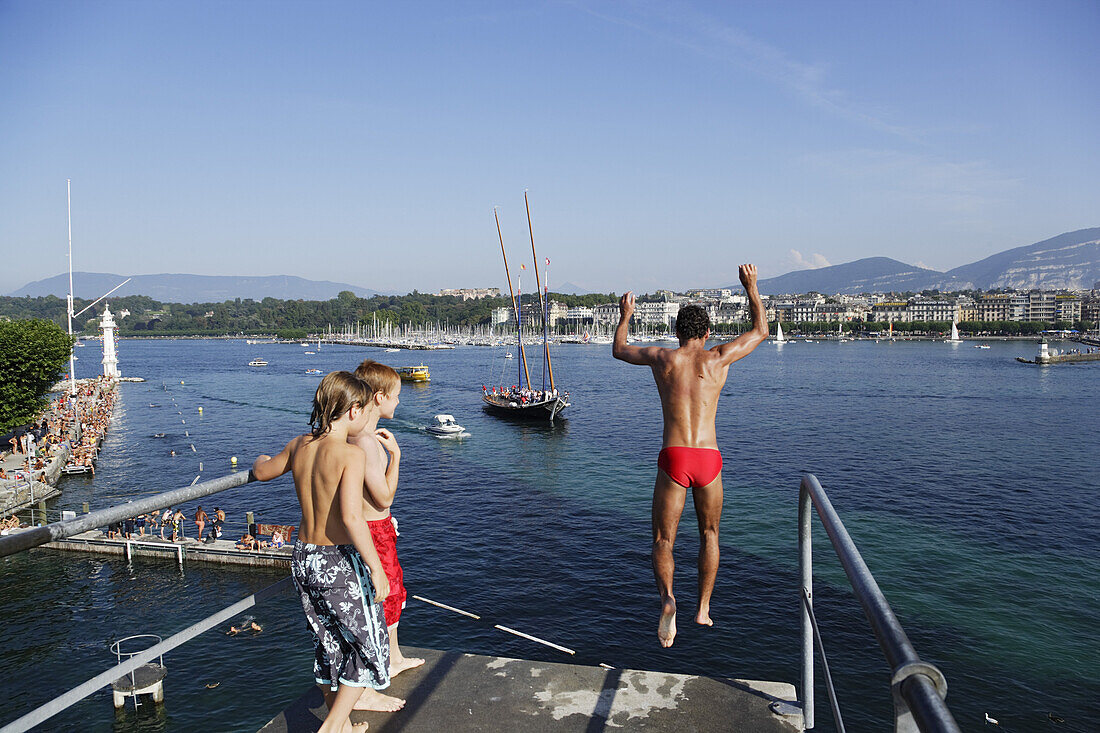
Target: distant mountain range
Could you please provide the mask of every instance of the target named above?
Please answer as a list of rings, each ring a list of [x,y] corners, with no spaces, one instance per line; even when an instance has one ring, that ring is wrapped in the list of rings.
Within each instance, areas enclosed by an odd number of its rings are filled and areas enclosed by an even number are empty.
[[[817,269],[796,271],[758,282],[761,293],[770,295],[802,293],[814,291],[826,294],[856,294],[864,292],[897,292],[936,289],[943,291],[1004,288],[1025,289],[1091,289],[1100,279],[1100,228],[1090,228],[1067,233],[1033,244],[1010,249],[978,261],[944,272],[918,267],[885,257],[874,257]]]
[[[380,292],[344,283],[308,280],[297,276],[213,276],[186,274],[156,274],[152,275],[136,275],[112,297],[144,295],[161,302],[184,303],[222,302],[237,298],[259,300],[270,297],[286,300],[329,300],[336,297],[340,291],[350,291],[361,297],[370,298]],[[79,298],[96,299],[127,278],[122,275],[103,273],[73,272],[74,295]],[[65,298],[69,289],[67,273],[28,284],[8,295],[37,297],[51,295]]]

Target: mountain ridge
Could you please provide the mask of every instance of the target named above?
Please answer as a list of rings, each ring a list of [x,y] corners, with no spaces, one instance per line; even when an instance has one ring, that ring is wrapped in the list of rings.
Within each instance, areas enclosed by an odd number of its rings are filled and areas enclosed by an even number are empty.
[[[1018,246],[944,272],[920,267],[885,257],[871,257],[821,268],[795,271],[758,281],[761,293],[770,295],[803,293],[813,291],[831,294],[856,294],[864,292],[899,292],[935,289],[947,291],[971,289],[1091,289],[1100,279],[1100,226],[1068,232],[1028,245]]]
[[[128,283],[117,291],[113,296],[145,295],[161,302],[184,303],[221,302],[237,298],[259,300],[269,296],[284,300],[329,300],[336,297],[340,291],[350,291],[361,297],[370,297],[384,293],[359,286],[329,281],[317,281],[289,275],[255,276],[197,275],[182,273],[161,273],[149,275],[133,275]],[[108,273],[73,272],[74,296],[93,300],[125,280],[126,276]],[[68,296],[68,274],[62,274],[30,283],[9,294],[13,297]]]

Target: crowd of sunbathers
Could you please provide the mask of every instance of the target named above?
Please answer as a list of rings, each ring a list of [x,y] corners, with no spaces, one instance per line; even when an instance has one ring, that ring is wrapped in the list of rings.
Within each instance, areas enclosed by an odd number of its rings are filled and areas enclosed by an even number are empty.
[[[105,388],[105,378],[81,382],[75,395],[63,393],[51,402],[43,417],[29,428],[17,431],[9,440],[12,452],[25,457],[25,469],[31,473],[43,471],[60,446],[68,444],[71,449],[68,466],[77,466],[94,473],[99,446],[108,428],[112,413],[115,395],[114,390]],[[69,441],[75,434],[75,421],[78,415],[80,422],[80,440],[74,443]]]

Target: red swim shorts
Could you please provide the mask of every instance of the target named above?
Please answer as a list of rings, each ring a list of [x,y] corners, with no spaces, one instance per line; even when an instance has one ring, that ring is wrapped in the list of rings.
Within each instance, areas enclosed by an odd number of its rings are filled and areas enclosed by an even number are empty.
[[[386,518],[367,522],[376,549],[390,586],[390,595],[383,601],[383,609],[387,627],[398,623],[402,610],[406,604],[407,593],[403,583],[403,572],[397,556],[396,543],[397,534],[391,516]]]
[[[722,468],[722,455],[717,449],[674,446],[662,448],[658,458],[658,467],[663,471],[676,483],[686,488],[698,488],[708,485],[718,477]]]

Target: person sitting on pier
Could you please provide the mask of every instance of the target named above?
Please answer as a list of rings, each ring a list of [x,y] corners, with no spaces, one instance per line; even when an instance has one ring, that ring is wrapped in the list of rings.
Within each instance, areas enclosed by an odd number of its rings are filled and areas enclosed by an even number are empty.
[[[250,551],[259,549],[260,545],[257,539],[247,532],[237,542],[234,549],[241,550],[245,550]]]
[[[325,375],[314,394],[310,433],[293,438],[277,456],[259,455],[251,471],[259,481],[268,481],[291,471],[302,514],[292,558],[292,573],[314,641],[314,674],[318,684],[324,685],[328,713],[320,729],[321,733],[346,730],[353,708],[396,712],[405,701],[379,692],[390,685],[389,662],[390,651],[382,604],[390,592],[389,583],[364,518],[364,452],[348,442],[366,428],[372,394],[368,386],[352,373],[340,371]]]
[[[390,367],[372,360],[366,360],[357,367],[355,374],[371,388],[371,399],[368,405],[369,418],[367,426],[352,442],[364,451],[364,512],[374,542],[390,585],[390,593],[383,605],[390,643],[390,676],[395,676],[403,671],[423,665],[425,659],[404,657],[398,642],[398,625],[407,595],[396,547],[396,519],[392,517],[390,509],[397,489],[401,453],[395,438],[389,430],[377,428],[379,418],[392,419],[399,400],[401,385],[400,376]]]
[[[718,447],[715,421],[718,401],[731,364],[751,353],[768,335],[766,316],[757,287],[756,266],[747,263],[739,267],[739,277],[749,297],[753,328],[729,342],[706,349],[710,323],[705,310],[695,304],[682,306],[676,320],[676,332],[679,348],[639,347],[627,343],[629,324],[635,305],[633,293],[625,292],[620,301],[620,320],[616,330],[612,356],[631,364],[650,366],[661,400],[664,422],[662,447],[657,460],[658,468],[652,502],[652,564],[662,605],[657,634],[662,647],[672,646],[676,632],[676,601],[672,591],[674,568],[673,547],[688,488],[692,491],[701,539],[698,573],[699,600],[695,620],[698,625],[712,626],[709,608],[719,562],[718,533],[723,501],[722,460]]]

